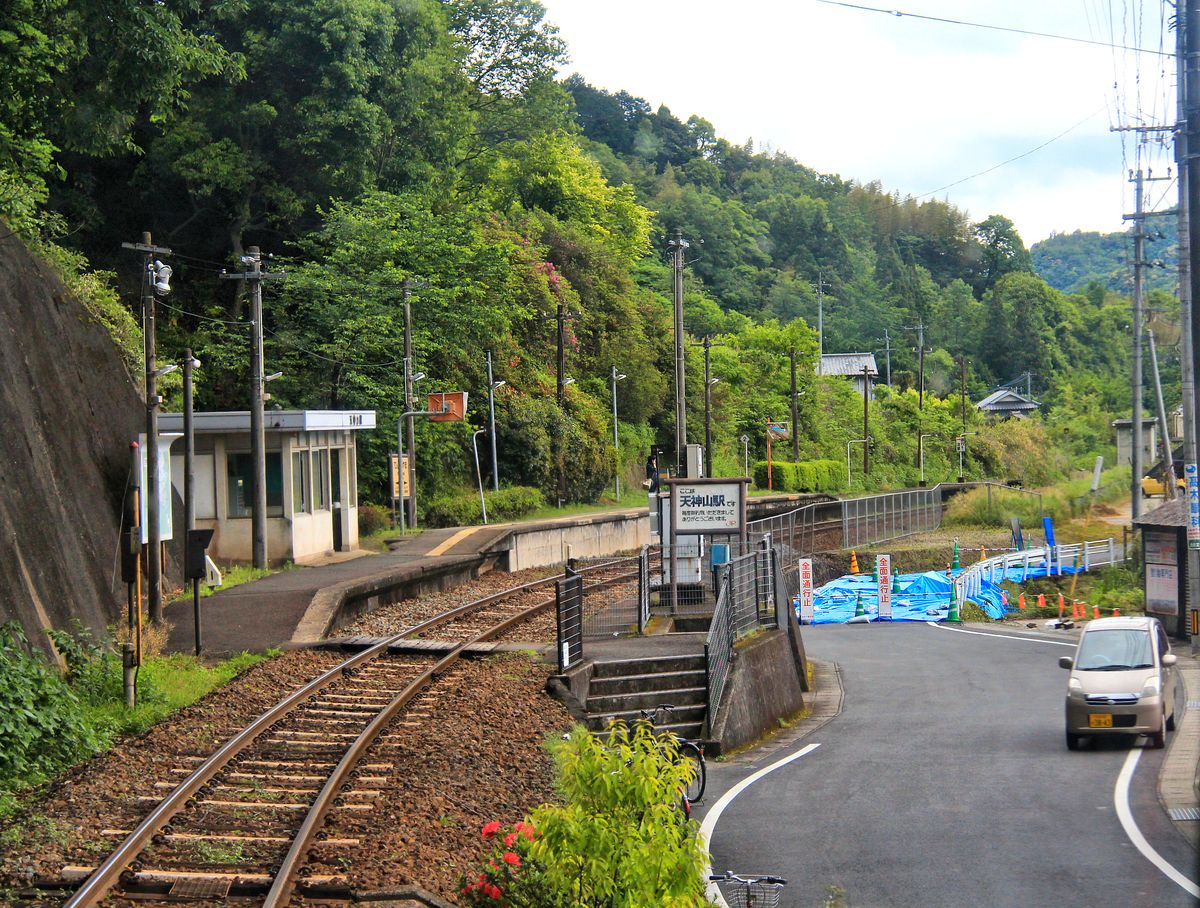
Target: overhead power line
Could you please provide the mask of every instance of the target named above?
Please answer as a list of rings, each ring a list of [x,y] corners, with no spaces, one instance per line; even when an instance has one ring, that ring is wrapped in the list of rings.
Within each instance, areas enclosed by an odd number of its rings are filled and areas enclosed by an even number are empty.
[[[1128,46],[1079,37],[997,25],[920,14],[891,9],[880,8],[835,0],[815,0],[820,3],[862,11],[875,12],[898,17],[904,17],[952,25],[1046,38],[1100,47],[1120,49],[1161,56],[1174,57],[1173,52]]]

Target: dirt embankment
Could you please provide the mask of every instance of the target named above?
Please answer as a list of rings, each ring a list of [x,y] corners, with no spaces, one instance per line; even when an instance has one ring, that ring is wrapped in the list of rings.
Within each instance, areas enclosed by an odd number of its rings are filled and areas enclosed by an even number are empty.
[[[0,236],[0,591],[0,622],[18,621],[31,641],[45,645],[44,626],[69,629],[75,619],[92,628],[101,628],[118,617],[122,594],[116,587],[119,506],[129,467],[129,443],[136,436],[144,411],[141,397],[108,336],[44,263],[33,256],[15,236]]]

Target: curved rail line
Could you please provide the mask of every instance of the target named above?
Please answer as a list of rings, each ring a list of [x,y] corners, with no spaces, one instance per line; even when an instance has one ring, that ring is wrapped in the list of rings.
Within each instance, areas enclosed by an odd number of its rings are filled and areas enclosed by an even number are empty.
[[[276,728],[281,721],[338,680],[351,677],[376,660],[381,660],[393,645],[499,603],[508,598],[551,586],[559,578],[551,577],[515,586],[454,608],[389,637],[329,669],[277,703],[229,739],[151,810],[134,831],[94,870],[64,904],[64,908],[86,908],[102,901],[122,880],[144,850],[222,769],[266,732]],[[310,806],[282,862],[273,871],[273,878],[263,904],[274,908],[285,903],[296,888],[297,875],[326,815],[345,790],[347,779],[367,748],[378,741],[387,724],[428,685],[455,664],[469,646],[493,639],[555,604],[552,597],[516,612],[462,641],[413,678],[379,710],[344,751]],[[623,569],[632,559],[618,559],[586,567],[580,573],[591,574]],[[589,586],[593,589],[636,578],[637,571],[599,579]]]

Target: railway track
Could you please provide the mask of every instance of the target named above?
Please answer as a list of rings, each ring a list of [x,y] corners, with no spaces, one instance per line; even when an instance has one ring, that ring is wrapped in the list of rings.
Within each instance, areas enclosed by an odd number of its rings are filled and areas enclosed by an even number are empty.
[[[65,903],[66,908],[84,908],[109,898],[219,901],[231,898],[269,906],[285,905],[295,893],[348,899],[352,894],[341,874],[316,872],[307,864],[318,843],[322,852],[359,844],[359,839],[328,837],[321,830],[330,814],[369,816],[392,769],[388,749],[398,747],[431,712],[438,694],[433,682],[447,674],[469,646],[495,639],[554,605],[553,595],[545,595],[557,578],[551,577],[508,589],[446,611],[383,640],[335,665],[260,715],[211,754],[192,758],[194,766],[177,770],[184,778],[162,797],[148,794],[138,798],[150,811],[134,830],[105,830],[122,843],[98,866],[67,866],[62,873],[62,884],[82,883]],[[624,583],[637,577],[636,559],[616,559],[583,569],[589,590]],[[392,654],[388,649],[406,638],[434,637],[455,642],[454,648],[436,657]]]

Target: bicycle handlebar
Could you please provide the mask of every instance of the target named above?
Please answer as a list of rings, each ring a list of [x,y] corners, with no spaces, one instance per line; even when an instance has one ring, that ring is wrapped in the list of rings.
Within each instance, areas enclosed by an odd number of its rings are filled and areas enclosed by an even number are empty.
[[[745,877],[733,874],[730,870],[720,874],[710,874],[708,878],[710,882],[734,882],[753,885],[754,884],[786,885],[787,881],[780,877],[775,876]]]
[[[674,710],[675,706],[673,704],[663,703],[652,708],[639,710],[641,717],[647,719],[655,719],[660,711],[665,711],[669,712]]]

